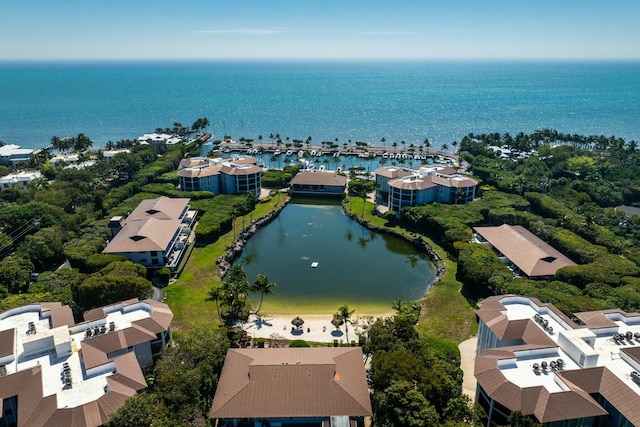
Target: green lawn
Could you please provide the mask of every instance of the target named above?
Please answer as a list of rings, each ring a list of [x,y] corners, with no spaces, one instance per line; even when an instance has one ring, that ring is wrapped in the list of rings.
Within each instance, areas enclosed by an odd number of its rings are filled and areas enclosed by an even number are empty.
[[[232,243],[234,233],[230,232],[220,237],[218,241],[205,247],[194,249],[180,278],[165,289],[166,299],[174,314],[174,328],[178,330],[196,327],[218,327],[218,321],[215,302],[208,299],[208,291],[211,287],[220,285],[219,272],[216,261]],[[477,325],[473,308],[460,293],[461,283],[455,279],[457,264],[448,259],[444,250],[427,239],[430,244],[446,262],[446,273],[441,281],[433,285],[425,298],[421,301],[422,313],[418,329],[424,335],[441,337],[456,342],[461,342],[477,331]],[[266,296],[261,312],[264,316],[283,314],[333,314],[343,302],[331,301],[314,302],[302,306]],[[353,303],[349,306],[356,309],[355,316],[366,314],[385,314],[391,312],[390,308],[377,305],[365,306]],[[364,207],[364,219],[372,224],[382,227],[386,225],[386,220],[372,214],[373,203],[367,201]],[[257,205],[252,215],[253,219],[266,215],[276,208],[277,198]],[[347,197],[345,208],[361,217],[363,210],[363,199],[354,197],[349,201]],[[399,227],[393,227],[394,232],[410,237],[415,234]],[[243,218],[239,216],[236,220],[236,231],[242,227]],[[250,217],[246,215],[244,220],[247,225]],[[281,197],[280,204],[285,199]]]

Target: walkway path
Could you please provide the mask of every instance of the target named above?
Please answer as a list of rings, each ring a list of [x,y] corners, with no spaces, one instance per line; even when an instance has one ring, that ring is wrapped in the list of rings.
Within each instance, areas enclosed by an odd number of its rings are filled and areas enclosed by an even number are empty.
[[[474,401],[475,398],[477,382],[474,373],[475,361],[477,342],[477,337],[473,337],[459,344],[459,348],[461,355],[461,368],[463,371],[463,393],[468,396]]]

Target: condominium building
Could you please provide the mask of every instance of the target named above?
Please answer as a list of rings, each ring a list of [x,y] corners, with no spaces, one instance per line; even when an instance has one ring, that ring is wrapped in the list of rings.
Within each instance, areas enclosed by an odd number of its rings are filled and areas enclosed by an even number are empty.
[[[422,205],[435,202],[454,204],[466,203],[475,199],[475,189],[478,183],[476,180],[457,173],[454,168],[443,166],[421,167],[417,169],[402,168],[395,166],[384,166],[375,170],[377,191],[387,199],[387,204],[390,210],[398,212],[404,207]]]
[[[170,325],[173,315],[167,305],[156,301],[133,299],[86,312],[84,321],[76,324],[70,308],[59,303],[46,303],[30,304],[0,313],[0,400],[2,404],[0,427],[82,426],[93,427],[108,423],[110,416],[129,398],[148,386],[140,368],[152,366],[172,337]]]
[[[551,304],[542,303],[536,299],[513,295],[501,295],[488,298],[479,303],[477,313],[479,324],[477,351],[474,370],[477,381],[476,401],[485,409],[488,416],[487,426],[505,425],[511,411],[519,411],[548,427],[631,427],[640,425],[640,314],[615,310],[575,313],[576,323]]]
[[[226,159],[211,159],[203,157],[184,159],[181,163],[178,171],[179,187],[182,191],[209,191],[215,194],[243,194],[251,192],[259,196],[261,189],[261,182],[262,168],[256,166],[257,159],[249,156]]]
[[[188,198],[170,198],[162,196],[158,198],[144,200],[125,218],[118,216],[112,218],[109,224],[114,237],[101,253],[122,255],[133,262],[139,263],[150,268],[168,267],[172,269],[178,265],[188,244],[198,211],[190,209]]]

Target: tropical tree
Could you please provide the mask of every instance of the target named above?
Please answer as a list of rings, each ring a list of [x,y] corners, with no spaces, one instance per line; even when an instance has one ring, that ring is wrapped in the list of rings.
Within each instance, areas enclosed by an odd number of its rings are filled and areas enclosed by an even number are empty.
[[[251,288],[252,291],[261,293],[260,303],[255,313],[257,315],[261,308],[263,301],[264,295],[270,295],[274,294],[273,288],[277,285],[273,282],[269,282],[268,276],[260,274],[258,274],[256,280]]]
[[[236,263],[229,271],[222,283],[221,289],[222,295],[222,302],[227,306],[227,315],[226,322],[230,327],[241,316],[248,304],[248,294],[251,288],[247,279],[245,271]]]
[[[336,316],[345,326],[345,331],[347,342],[349,342],[348,331],[348,326],[351,322],[351,318],[356,309],[350,310],[347,304],[343,304],[345,305],[340,306],[337,311]]]
[[[427,151],[427,154],[430,147],[431,147],[431,143],[428,138],[425,138],[424,142],[423,140],[423,145]]]
[[[216,308],[218,317],[220,323],[222,323],[222,319],[220,311],[219,302],[220,299],[222,295],[222,292],[221,287],[215,286],[209,289],[209,295],[210,299],[214,300],[216,304]]]
[[[443,151],[447,151],[449,147],[448,146],[446,143],[443,143],[441,147],[442,152]]]

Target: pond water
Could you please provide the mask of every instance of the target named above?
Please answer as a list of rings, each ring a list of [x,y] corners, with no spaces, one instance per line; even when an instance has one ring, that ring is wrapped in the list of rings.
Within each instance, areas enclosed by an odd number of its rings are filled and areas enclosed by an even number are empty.
[[[264,310],[276,306],[279,311],[290,311],[297,306],[304,306],[306,312],[321,311],[329,306],[333,310],[345,303],[363,313],[374,311],[379,312],[391,312],[391,302],[398,298],[408,301],[422,298],[435,278],[435,269],[426,255],[404,240],[369,230],[348,218],[338,203],[333,201],[315,201],[308,203],[294,199],[273,222],[261,229],[251,237],[238,261],[247,273],[248,280],[252,283],[258,274],[268,275],[270,281],[277,283],[275,294],[265,297]],[[254,296],[251,301],[259,301],[259,296]],[[312,263],[318,263],[316,268],[312,268]]]

